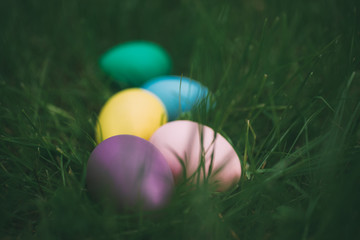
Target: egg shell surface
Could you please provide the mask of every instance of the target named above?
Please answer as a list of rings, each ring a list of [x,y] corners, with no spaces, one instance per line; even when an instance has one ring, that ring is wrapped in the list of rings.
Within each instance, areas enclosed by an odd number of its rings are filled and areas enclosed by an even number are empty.
[[[171,171],[164,157],[156,147],[148,141],[132,135],[118,135],[107,139],[102,142],[94,149],[89,158],[87,165],[87,171],[86,180],[89,193],[97,199],[107,198],[113,204],[120,209],[127,208],[135,208],[139,207],[144,209],[153,210],[164,207],[170,199],[174,184]]]
[[[122,134],[128,134],[137,136],[148,140],[155,131],[162,125],[167,122],[167,114],[164,106],[160,99],[150,92],[139,88],[130,88],[121,91],[112,96],[105,104],[101,110],[99,115],[95,133],[96,141],[98,143],[112,136]]]
[[[119,83],[125,83],[131,87],[138,87],[146,81],[157,76],[166,75],[170,73],[172,67],[172,63],[169,55],[162,47],[155,43],[147,41],[131,41],[116,46],[107,51],[100,59],[100,66],[104,72],[108,74]]]
[[[178,76],[162,76],[151,79],[141,87],[153,93],[161,99],[165,106],[168,114],[169,121],[175,120],[180,114],[180,113],[190,111],[195,105],[200,103],[201,101],[205,99],[208,93],[208,89],[202,85],[198,82],[189,78]]]
[[[193,175],[200,173],[200,179],[203,179],[203,169],[197,172],[202,159],[204,164],[206,177],[209,177],[209,182],[217,184],[217,191],[225,191],[232,187],[240,180],[241,174],[241,167],[239,157],[229,142],[219,133],[215,134],[214,130],[207,126],[194,122],[186,120],[179,120],[167,123],[158,129],[152,136],[149,141],[155,145],[162,153],[167,161],[173,174],[176,183],[182,180],[184,174],[182,165],[179,159],[181,159],[185,167],[185,173],[187,178]],[[212,164],[212,169],[209,176],[209,168]],[[195,176],[193,179],[196,180]]]

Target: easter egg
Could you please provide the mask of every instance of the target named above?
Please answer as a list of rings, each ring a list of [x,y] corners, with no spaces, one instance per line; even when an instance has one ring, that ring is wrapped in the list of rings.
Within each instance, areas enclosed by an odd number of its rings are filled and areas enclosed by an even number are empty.
[[[87,170],[86,181],[88,190],[91,195],[98,199],[107,199],[120,209],[125,208],[135,208],[139,207],[145,209],[152,210],[164,207],[169,200],[172,192],[174,183],[171,171],[163,155],[150,142],[138,137],[131,135],[118,135],[109,138],[100,143],[92,152],[87,163]]]
[[[215,134],[214,130],[207,126],[194,122],[186,120],[179,120],[167,123],[158,129],[152,136],[149,141],[160,150],[166,159],[170,167],[174,177],[175,182],[180,182],[185,175],[191,181],[196,183],[198,178],[202,182],[205,176],[211,183],[216,184],[216,189],[221,192],[229,189],[236,184],[240,180],[241,172],[241,167],[239,157],[229,142],[219,133]]]
[[[167,117],[165,108],[162,102],[152,93],[143,89],[137,88],[131,88],[129,89],[123,90],[112,96],[104,105],[100,112],[96,128],[96,141],[98,143],[112,136],[122,134],[128,134],[137,136],[145,139],[149,139],[153,133],[162,125],[167,122]]]
[[[100,66],[104,72],[108,74],[119,83],[124,83],[130,86],[139,86],[148,80],[157,76],[166,75],[170,73],[172,65],[170,57],[166,51],[160,46],[158,44],[146,41],[133,41],[118,45],[107,51],[100,59]]]
[[[162,76],[151,79],[141,87],[153,93],[159,97],[165,105],[168,115],[169,120],[173,120],[177,118],[180,113],[190,111],[194,105],[200,103],[206,97],[208,93],[208,89],[196,81],[185,77],[175,76]]]

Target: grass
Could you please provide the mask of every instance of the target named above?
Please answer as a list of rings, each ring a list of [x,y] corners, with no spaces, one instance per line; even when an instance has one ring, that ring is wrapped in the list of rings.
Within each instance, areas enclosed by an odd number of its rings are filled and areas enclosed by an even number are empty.
[[[92,0],[62,1],[14,1],[0,2],[0,239],[242,239],[358,239],[360,235],[358,224],[360,220],[359,202],[360,136],[359,122],[360,112],[360,31],[359,4],[356,0],[306,1],[214,1],[121,1],[107,0],[100,2]],[[89,198],[85,185],[87,159],[94,147],[94,128],[97,115],[104,102],[119,89],[114,87],[98,65],[99,56],[115,44],[133,39],[142,39],[157,42],[169,51],[174,63],[173,73],[194,78],[208,87],[214,94],[216,106],[208,111],[203,108],[181,117],[204,123],[223,133],[233,144],[241,159],[243,174],[238,186],[230,192],[219,194],[212,193],[206,186],[191,190],[186,186],[178,186],[171,202],[167,208],[158,212],[118,212]]]

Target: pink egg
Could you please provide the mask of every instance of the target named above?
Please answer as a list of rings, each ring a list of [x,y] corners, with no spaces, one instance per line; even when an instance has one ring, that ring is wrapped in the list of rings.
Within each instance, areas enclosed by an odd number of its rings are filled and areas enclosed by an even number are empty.
[[[237,184],[240,179],[241,173],[241,166],[239,158],[230,143],[219,133],[215,134],[214,130],[207,126],[195,122],[184,120],[179,120],[170,122],[160,127],[152,136],[149,141],[157,147],[164,156],[170,167],[174,177],[175,182],[183,181],[183,176],[190,177],[196,182],[199,176],[202,183],[204,177],[203,172],[209,178],[209,182],[217,184],[217,191],[225,191]],[[183,165],[186,167],[184,172]],[[211,165],[211,172],[209,170]]]
[[[129,208],[139,207],[150,210],[161,208],[165,206],[169,200],[172,192],[174,183],[170,168],[161,152],[149,142],[139,137],[128,135],[116,135],[103,141],[94,149],[89,158],[87,166],[87,176],[86,178],[88,191],[96,198],[106,198],[120,208]]]

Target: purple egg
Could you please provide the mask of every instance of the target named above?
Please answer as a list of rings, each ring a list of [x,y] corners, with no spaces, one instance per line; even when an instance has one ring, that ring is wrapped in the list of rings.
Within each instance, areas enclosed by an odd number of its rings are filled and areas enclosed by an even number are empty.
[[[87,187],[90,193],[97,198],[108,198],[120,208],[131,208],[138,207],[150,210],[158,209],[164,207],[169,200],[174,186],[173,177],[169,166],[163,155],[160,152],[153,144],[139,137],[131,135],[118,135],[109,138],[100,143],[93,151],[89,158],[87,168]]]

